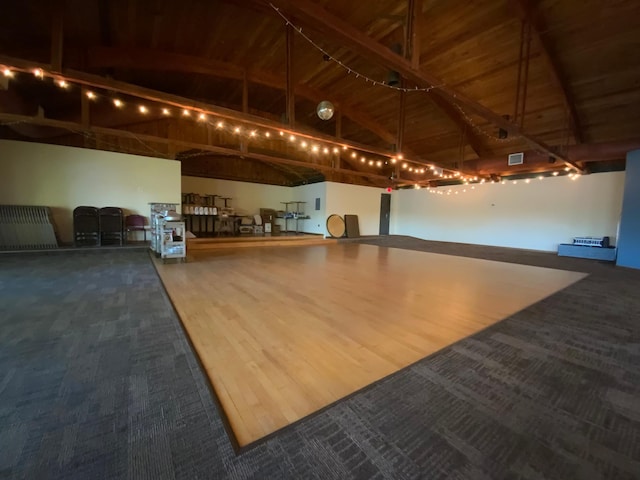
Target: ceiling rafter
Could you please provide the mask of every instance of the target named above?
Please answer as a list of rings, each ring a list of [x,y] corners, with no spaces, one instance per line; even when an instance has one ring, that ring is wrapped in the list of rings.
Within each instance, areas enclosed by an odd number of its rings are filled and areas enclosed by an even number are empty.
[[[440,79],[420,69],[413,68],[410,61],[395,53],[342,19],[331,13],[321,6],[309,0],[266,0],[313,28],[334,41],[353,50],[374,62],[397,71],[405,77],[422,87],[435,87],[429,94],[441,96],[445,101],[465,109],[471,114],[477,115],[504,129],[512,135],[518,135],[535,148],[560,159],[580,172],[584,171],[583,167],[570,160],[547,144],[526,132],[517,125],[505,119],[499,114],[484,106],[475,100],[443,83]]]
[[[300,128],[293,130],[284,126],[279,122],[255,115],[166,93],[135,85],[69,69],[63,69],[62,75],[68,80],[83,87],[90,86],[118,93],[122,93],[135,96],[141,99],[179,108],[189,108],[196,112],[200,112],[250,124],[256,127],[269,128],[299,137],[328,143],[337,146],[342,146],[363,152],[390,158],[394,156],[395,152],[320,133],[307,128]],[[40,63],[4,55],[0,55],[0,64],[11,65],[15,68],[32,71],[36,69],[47,69],[47,65]],[[427,162],[417,158],[408,158],[404,159],[415,164],[430,165],[450,171],[456,170],[432,161]],[[365,172],[357,172],[366,175],[370,175]]]
[[[516,15],[524,22],[529,22],[532,28],[531,33],[532,40],[538,45],[542,57],[547,65],[552,82],[560,95],[568,117],[570,131],[576,143],[583,143],[583,137],[577,112],[574,101],[567,83],[566,78],[554,53],[554,50],[548,35],[542,35],[547,29],[546,23],[541,13],[530,0],[511,0],[510,4]]]
[[[233,63],[193,56],[140,48],[94,47],[89,47],[86,55],[88,68],[115,68],[140,69],[194,73],[238,80],[243,80],[246,70],[246,77],[249,82],[285,91],[286,80],[285,76],[263,70],[250,68],[246,69]],[[395,143],[395,136],[360,108],[356,108],[343,98],[336,98],[333,103],[341,110],[343,115],[376,135],[389,144]],[[296,84],[295,89],[295,94],[314,102],[330,98],[327,94],[303,84]]]

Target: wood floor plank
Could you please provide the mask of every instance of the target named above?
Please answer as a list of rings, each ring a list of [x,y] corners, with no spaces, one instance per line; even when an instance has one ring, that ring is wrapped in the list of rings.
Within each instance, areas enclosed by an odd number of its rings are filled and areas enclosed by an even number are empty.
[[[333,244],[329,246],[228,248],[205,253],[199,252],[186,264],[157,264],[158,271],[213,385],[239,444],[244,446],[380,379],[458,340],[474,333],[534,303],[584,277],[581,273],[359,244]]]

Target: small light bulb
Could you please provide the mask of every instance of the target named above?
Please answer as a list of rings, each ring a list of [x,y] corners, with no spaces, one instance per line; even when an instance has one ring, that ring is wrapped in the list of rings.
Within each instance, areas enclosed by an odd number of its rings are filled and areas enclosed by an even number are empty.
[[[558,176],[559,172],[555,171],[551,174],[554,176]]]
[[[220,122],[217,122],[216,126],[218,127],[216,128],[221,128],[225,125],[224,124],[222,121],[218,121]]]
[[[148,110],[144,105],[140,105],[142,106],[139,106],[139,112],[143,114],[145,114],[149,111]]]
[[[373,160],[369,160],[368,164],[371,166],[375,163],[374,162]]]
[[[96,94],[91,91],[87,91],[86,94],[87,98],[91,99],[92,100],[96,98]]]
[[[170,114],[170,110],[167,108],[163,108],[162,110],[162,114],[166,116],[169,116]]]
[[[361,159],[362,164],[363,162],[364,164],[366,160],[363,156]]]
[[[234,129],[234,133],[240,133],[241,129],[240,127],[235,127]]]
[[[282,136],[284,136],[284,132],[283,131],[279,131],[279,135]]]
[[[333,148],[333,153],[335,154],[339,153],[339,149],[336,147]]]
[[[343,150],[347,150],[348,147],[345,145],[343,145],[342,148]]]
[[[391,161],[392,164],[395,164],[397,160],[395,159],[397,158],[392,158]]]
[[[377,161],[376,164],[379,168],[380,167],[382,166],[382,162],[381,161]]]
[[[292,142],[294,142],[296,139],[294,135],[290,135],[289,140]]]
[[[190,111],[187,109],[183,109],[182,113],[184,117],[185,116],[190,116]]]
[[[328,154],[329,152],[329,150],[326,146],[323,150],[323,153]]]
[[[357,156],[356,152],[352,152],[351,156],[352,158],[356,158]]]
[[[200,113],[198,117],[199,121],[202,121],[206,120],[207,117],[206,114],[202,113]]]
[[[40,79],[44,78],[44,72],[41,68],[37,68],[33,70],[33,73],[36,78],[40,78]]]
[[[269,138],[270,136],[270,132],[266,132],[265,135],[265,137]]]
[[[411,172],[413,172],[413,167],[410,167],[409,170]]]
[[[64,89],[68,87],[69,85],[65,80],[59,79],[61,80],[57,80],[56,82],[59,87]]]
[[[402,166],[403,169],[406,169],[408,165],[405,163],[403,163]]]
[[[119,99],[114,99],[113,102],[115,107],[120,108],[123,106],[123,102]]]
[[[13,73],[9,68],[5,68],[4,70],[3,68],[3,75],[6,77],[13,77]]]
[[[256,131],[251,131],[250,134],[251,137],[255,137],[256,135]]]
[[[403,159],[403,155],[402,154],[398,154],[397,157],[400,161],[401,160]]]
[[[544,177],[541,175],[540,174],[537,178],[540,180],[543,180]]]
[[[319,147],[316,145],[315,144],[312,148],[313,153],[314,152],[318,152],[319,151]]]
[[[530,183],[530,179],[526,179],[525,182],[525,183],[529,184],[527,183]]]

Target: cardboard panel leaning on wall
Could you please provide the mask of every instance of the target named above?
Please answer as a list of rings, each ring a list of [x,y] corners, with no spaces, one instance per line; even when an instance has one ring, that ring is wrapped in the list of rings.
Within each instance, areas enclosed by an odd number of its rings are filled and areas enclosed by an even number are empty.
[[[327,188],[327,200],[326,215],[337,214],[341,216],[345,214],[351,214],[358,215],[360,235],[379,235],[381,193],[386,193],[385,189],[379,188],[330,182],[326,182]],[[392,205],[394,200],[392,197]]]
[[[574,236],[611,236],[614,243],[621,210],[624,172],[611,172],[581,176],[574,181],[566,177],[547,177],[542,180],[532,179],[526,184],[522,179],[515,184],[510,180],[505,184],[489,184],[470,186],[441,187],[436,191],[444,191],[443,195],[431,193],[426,189],[415,190],[411,189],[394,192],[392,203],[392,218],[395,234],[412,236],[429,240],[551,251],[556,251],[559,243],[571,243]],[[451,194],[445,194],[451,188]]]
[[[0,140],[0,160],[3,172],[0,182],[0,204],[51,206],[60,241],[71,244],[73,237],[73,210],[76,206],[85,205],[98,207],[113,206],[123,208],[126,214],[135,213],[149,217],[149,202],[180,203],[180,162],[170,160],[71,147],[24,142]]]

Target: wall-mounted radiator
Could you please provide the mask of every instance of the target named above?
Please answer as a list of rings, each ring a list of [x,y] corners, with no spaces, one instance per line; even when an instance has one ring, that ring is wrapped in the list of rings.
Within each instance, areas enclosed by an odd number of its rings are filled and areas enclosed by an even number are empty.
[[[49,207],[33,206],[0,205],[0,250],[16,250],[57,248],[58,245]]]

